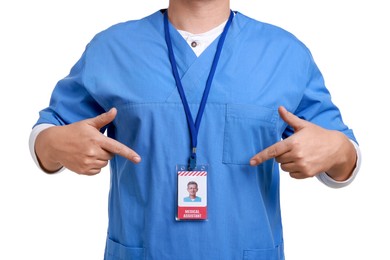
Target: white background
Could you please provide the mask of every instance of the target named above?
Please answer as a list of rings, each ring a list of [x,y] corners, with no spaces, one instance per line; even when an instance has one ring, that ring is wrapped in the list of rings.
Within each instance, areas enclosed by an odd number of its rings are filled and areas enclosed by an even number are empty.
[[[0,104],[2,112],[0,134],[1,155],[0,186],[0,259],[81,260],[103,259],[107,225],[107,201],[109,177],[107,168],[99,176],[91,177],[79,176],[68,171],[52,176],[41,173],[32,162],[27,145],[31,127],[37,119],[39,110],[47,106],[51,92],[57,80],[67,75],[70,68],[80,56],[89,40],[98,32],[115,23],[142,17],[167,6],[167,1],[102,0],[64,1],[35,0],[14,0],[0,2]],[[390,234],[388,149],[390,145],[387,135],[389,124],[388,92],[390,79],[390,49],[389,9],[384,0],[332,0],[324,1],[302,0],[294,1],[234,0],[231,7],[257,19],[281,26],[296,35],[309,47],[324,76],[335,102],[342,111],[345,122],[353,129],[360,143],[363,154],[363,163],[359,176],[351,186],[337,190],[325,187],[314,178],[301,181],[292,179],[287,174],[281,173],[281,198],[285,237],[285,252],[288,260],[301,260],[390,259],[388,234]]]

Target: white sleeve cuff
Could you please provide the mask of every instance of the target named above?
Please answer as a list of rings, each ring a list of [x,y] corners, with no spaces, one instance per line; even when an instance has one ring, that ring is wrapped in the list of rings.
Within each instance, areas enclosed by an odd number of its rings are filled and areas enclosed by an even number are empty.
[[[49,124],[39,124],[33,128],[30,134],[29,143],[30,154],[31,154],[33,160],[39,169],[40,169],[45,172],[46,172],[41,166],[36,155],[35,150],[35,143],[36,139],[40,132],[55,125]],[[64,170],[64,166],[57,171],[53,173],[55,173],[59,172],[63,170]]]
[[[356,150],[357,158],[356,166],[352,174],[347,180],[343,181],[337,181],[333,179],[327,174],[325,172],[321,173],[316,176],[318,179],[320,181],[327,186],[333,188],[340,188],[348,186],[354,180],[360,169],[361,163],[361,152],[359,146],[354,141],[350,140],[354,146]]]

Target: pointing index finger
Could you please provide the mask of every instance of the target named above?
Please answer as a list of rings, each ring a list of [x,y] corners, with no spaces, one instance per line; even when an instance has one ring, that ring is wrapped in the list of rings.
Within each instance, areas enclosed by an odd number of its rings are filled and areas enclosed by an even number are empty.
[[[101,145],[102,149],[103,149],[114,154],[120,155],[121,156],[133,162],[134,163],[138,163],[141,161],[141,157],[133,150],[131,149],[127,146],[111,138],[104,136],[104,138],[102,141]]]
[[[257,154],[250,159],[250,165],[252,166],[256,166],[270,159],[275,158],[291,150],[288,142],[288,138],[287,140],[280,141],[268,147]]]

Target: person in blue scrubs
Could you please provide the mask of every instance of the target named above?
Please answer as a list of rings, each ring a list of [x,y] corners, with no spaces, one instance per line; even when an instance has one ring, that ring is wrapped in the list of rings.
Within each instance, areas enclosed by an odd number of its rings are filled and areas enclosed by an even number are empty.
[[[192,181],[190,181],[187,185],[187,190],[189,194],[190,195],[186,197],[182,200],[185,202],[201,202],[201,197],[195,195],[198,191],[198,184],[196,182]]]
[[[90,41],[81,57],[72,68],[68,76],[59,81],[53,91],[49,107],[42,110],[31,134],[30,145],[33,157],[44,172],[53,173],[65,168],[80,174],[91,175],[98,174],[109,162],[111,171],[111,180],[109,198],[109,222],[105,255],[105,260],[118,259],[285,259],[279,196],[279,167],[297,179],[316,177],[327,186],[338,188],[350,184],[357,174],[360,162],[358,145],[352,130],[344,124],[340,111],[332,101],[321,74],[306,46],[290,33],[278,27],[252,19],[239,12],[231,12],[229,0],[170,0],[168,9],[156,12],[142,19],[117,24],[99,33]],[[208,165],[207,182],[207,221],[177,221],[177,165]]]

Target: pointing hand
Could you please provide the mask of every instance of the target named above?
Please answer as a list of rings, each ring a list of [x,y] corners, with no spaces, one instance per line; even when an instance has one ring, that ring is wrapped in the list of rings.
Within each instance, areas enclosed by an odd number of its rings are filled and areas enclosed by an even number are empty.
[[[299,118],[293,114],[287,111],[284,107],[279,107],[279,113],[281,118],[294,129],[294,134],[287,138],[268,147],[250,159],[250,164],[254,166],[258,165],[269,159],[275,158],[281,165],[282,170],[290,173],[291,177],[300,179],[314,176],[322,172],[330,172],[335,169],[337,173],[343,172],[343,179],[353,170],[353,163],[347,163],[348,168],[345,172],[344,166],[346,166],[345,162],[354,156],[354,149],[351,143],[345,135],[337,131],[327,130],[314,124]],[[352,152],[352,157],[346,158],[346,154],[351,155]],[[338,170],[343,167],[342,171]]]
[[[63,166],[70,170],[80,174],[91,175],[99,173],[103,167],[107,165],[109,160],[116,154],[128,159],[134,163],[138,163],[142,160],[139,155],[127,146],[113,139],[106,136],[98,130],[110,123],[115,119],[117,112],[115,108],[109,111],[95,117],[64,126],[59,126],[51,127],[41,132],[38,136],[36,142],[36,152],[42,167],[48,171],[55,171]]]

